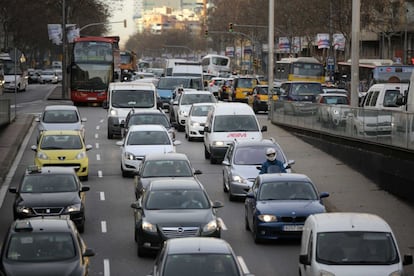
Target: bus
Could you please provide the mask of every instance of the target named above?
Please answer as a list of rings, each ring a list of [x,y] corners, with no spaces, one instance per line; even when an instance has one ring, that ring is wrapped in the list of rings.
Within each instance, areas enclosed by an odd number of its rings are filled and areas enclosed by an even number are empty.
[[[221,55],[209,54],[201,58],[201,62],[203,73],[212,74],[218,76],[226,76],[231,73],[231,61],[229,57]]]
[[[73,44],[70,71],[70,95],[71,99],[75,105],[91,103],[101,103],[107,99],[107,95],[108,87],[110,82],[119,81],[121,75],[120,66],[119,37],[116,36],[112,37],[82,37],[75,39]]]
[[[134,73],[138,70],[138,66],[137,62],[138,62],[136,53],[133,51],[121,51],[120,54],[120,61],[121,77],[121,81],[130,81]]]
[[[404,65],[399,63],[395,63],[389,59],[360,59],[359,66],[359,77],[360,83],[359,88],[360,92],[367,92],[369,88],[374,84],[381,83],[409,83],[411,75],[414,69],[414,65]],[[351,60],[344,62],[338,62],[338,74],[344,83],[349,83],[351,80]]]
[[[275,79],[277,82],[290,81],[314,81],[322,83],[325,83],[325,78],[324,65],[319,61],[315,58],[311,57],[298,57],[296,58],[283,58],[277,61],[275,65]]]

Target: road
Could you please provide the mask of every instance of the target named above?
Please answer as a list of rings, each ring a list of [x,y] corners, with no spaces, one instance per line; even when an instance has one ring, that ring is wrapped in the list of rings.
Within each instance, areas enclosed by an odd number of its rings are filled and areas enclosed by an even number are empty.
[[[117,275],[121,276],[138,275],[147,275],[152,266],[154,259],[137,257],[133,233],[133,212],[129,205],[134,201],[133,178],[122,178],[120,167],[120,151],[116,143],[117,139],[111,140],[106,139],[106,110],[99,107],[79,107],[82,117],[86,117],[86,143],[92,145],[93,149],[89,151],[90,173],[89,180],[85,183],[92,188],[86,195],[86,220],[85,231],[82,235],[87,244],[96,251],[96,256],[92,257],[90,275]],[[413,246],[412,229],[412,222],[402,223],[399,218],[414,218],[414,209],[377,188],[373,183],[333,158],[306,144],[289,133],[270,124],[265,114],[258,115],[261,124],[269,125],[269,132],[263,134],[267,137],[272,136],[282,145],[289,159],[296,159],[295,170],[309,175],[317,185],[320,191],[326,191],[331,193],[327,203],[330,210],[375,212],[385,218],[393,227],[403,253],[409,253]],[[222,187],[222,165],[212,165],[204,158],[202,141],[186,142],[183,132],[179,132],[176,138],[183,143],[177,147],[177,151],[187,154],[193,166],[203,172],[199,177],[212,199],[222,201],[225,206],[218,211],[225,225],[222,237],[230,243],[235,251],[244,261],[248,269],[257,276],[279,275],[283,276],[298,275],[297,267],[299,248],[299,242],[283,242],[255,245],[251,234],[244,229],[244,202],[230,202]],[[45,105],[60,103],[71,103],[66,101],[44,101],[51,86],[34,85],[29,87],[26,97],[31,98],[26,101],[23,94],[18,101],[18,112],[39,113]],[[17,185],[26,167],[33,163],[34,152],[30,150],[30,145],[35,144],[35,135],[31,128],[29,139],[10,185]],[[12,194],[7,194],[0,210],[1,221],[0,237],[3,237],[12,219]],[[409,274],[414,275],[411,265],[407,270]],[[396,217],[396,209],[401,213]],[[36,94],[36,98],[28,93]]]

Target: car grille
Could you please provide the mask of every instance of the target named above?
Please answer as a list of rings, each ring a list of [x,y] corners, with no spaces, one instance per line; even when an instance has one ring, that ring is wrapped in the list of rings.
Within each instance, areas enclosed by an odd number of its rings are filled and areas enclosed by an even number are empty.
[[[288,223],[288,222],[292,223],[297,222],[305,222],[305,221],[307,217],[305,216],[301,216],[297,217],[282,217],[280,218],[282,222]]]
[[[165,227],[161,229],[161,230],[164,236],[168,238],[175,238],[192,237],[196,237],[200,235],[199,232],[199,228],[197,227]]]
[[[62,207],[37,207],[32,209],[36,215],[60,215],[63,211],[64,208]]]

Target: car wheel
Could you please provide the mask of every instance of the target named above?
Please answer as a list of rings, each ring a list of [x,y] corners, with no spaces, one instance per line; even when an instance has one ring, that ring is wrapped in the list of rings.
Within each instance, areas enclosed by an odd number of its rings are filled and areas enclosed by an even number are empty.
[[[230,201],[235,201],[236,197],[232,194],[231,187],[229,184],[228,195]]]
[[[121,166],[122,177],[128,177],[128,172],[126,171],[122,168],[122,163]]]
[[[227,186],[226,183],[224,173],[223,171],[223,191],[226,193],[229,191]]]
[[[250,229],[247,216],[247,211],[245,211],[246,215],[245,213],[245,230],[250,231]]]
[[[210,158],[210,154],[207,149],[205,145],[204,147],[204,153],[205,159],[209,159]]]
[[[216,164],[217,163],[217,159],[210,156],[210,164]]]
[[[81,224],[77,226],[77,228],[79,233],[84,233],[85,225],[85,220],[83,220]]]
[[[257,244],[261,243],[261,239],[258,236],[257,231],[257,227],[255,226],[256,224],[257,223],[253,222],[253,229],[251,229],[251,230],[253,237],[255,243]]]
[[[145,248],[141,245],[139,241],[137,243],[137,253],[138,257],[145,257],[147,256],[147,252]]]
[[[109,139],[113,139],[113,132],[109,129],[108,128],[107,135],[108,140]]]

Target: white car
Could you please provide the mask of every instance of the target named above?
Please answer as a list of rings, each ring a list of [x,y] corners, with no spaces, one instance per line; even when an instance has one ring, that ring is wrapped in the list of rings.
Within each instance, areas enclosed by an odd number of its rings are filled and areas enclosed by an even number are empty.
[[[319,104],[318,107],[317,117],[323,126],[335,127],[342,126],[346,124],[347,115],[350,111],[350,103],[349,98],[347,94],[337,93],[326,93],[324,94],[319,94],[316,98],[316,102]]]
[[[211,93],[216,97],[218,97],[218,92],[221,87],[222,87],[227,79],[228,78],[217,77],[213,77],[210,81],[208,85],[208,89],[210,93]]]
[[[207,118],[208,113],[213,107],[215,103],[196,103],[191,106],[189,111],[185,126],[185,136],[189,142],[195,138],[204,138],[204,128]]]
[[[40,73],[39,79],[39,83],[43,84],[47,83],[51,83],[54,84],[58,83],[58,77],[57,73],[53,70],[42,70]]]
[[[177,140],[173,141],[165,127],[161,125],[132,125],[129,129],[125,137],[122,141],[118,141],[116,144],[120,146],[121,152],[121,166],[122,176],[125,177],[137,171],[146,154],[155,153],[164,153],[175,152],[175,146],[180,144],[181,142]]]
[[[388,110],[384,110],[372,109],[365,108],[363,109],[356,109],[353,113],[349,112],[347,120],[351,120],[350,125],[352,128],[352,135],[359,137],[368,138],[391,137],[393,129],[393,124],[392,111]]]

